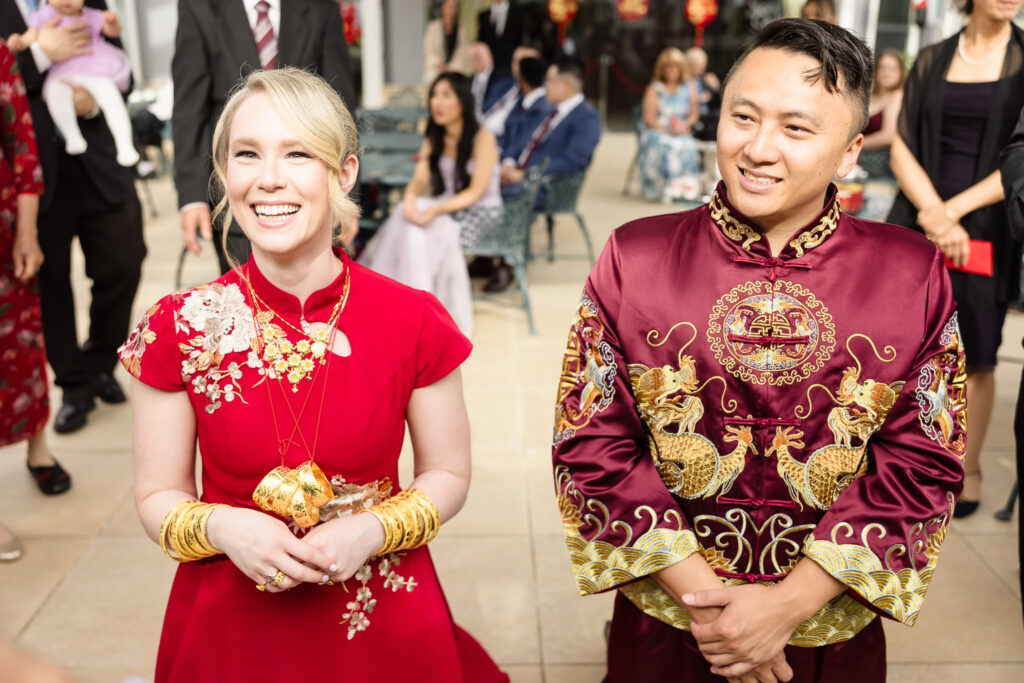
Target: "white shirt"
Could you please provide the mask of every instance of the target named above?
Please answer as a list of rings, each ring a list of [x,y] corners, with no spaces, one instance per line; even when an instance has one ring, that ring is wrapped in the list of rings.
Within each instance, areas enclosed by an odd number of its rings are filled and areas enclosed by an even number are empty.
[[[490,19],[495,28],[495,35],[502,36],[504,32],[509,9],[509,4],[508,0],[504,0],[503,2],[493,3],[490,8]]]
[[[48,58],[37,42],[33,42],[29,48],[35,61],[37,69],[41,74],[50,68],[52,61]],[[30,10],[24,0],[15,0],[16,3],[24,19],[27,26],[29,25]],[[38,9],[42,9],[47,4],[45,0],[38,0]]]
[[[524,110],[530,109],[538,100],[546,96],[546,87],[541,86],[523,97],[522,106]]]
[[[281,0],[264,0],[269,4],[268,17],[274,32],[275,37],[279,35],[280,31],[281,9]],[[255,31],[258,14],[256,6],[260,0],[244,0],[246,12],[249,20],[250,28]]]

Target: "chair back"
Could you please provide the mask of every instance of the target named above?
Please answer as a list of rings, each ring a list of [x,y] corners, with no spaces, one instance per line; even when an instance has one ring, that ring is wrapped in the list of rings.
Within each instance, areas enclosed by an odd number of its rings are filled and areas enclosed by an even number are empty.
[[[359,110],[356,115],[356,122],[360,134],[388,133],[399,132],[422,134],[423,122],[428,115],[427,111],[421,107],[387,107],[389,108]]]
[[[545,190],[543,214],[550,215],[561,213],[575,213],[577,204],[585,179],[587,168],[582,170],[566,174],[545,176],[542,180],[542,186]]]
[[[547,163],[545,159],[541,164],[528,168],[522,182],[512,188],[501,207],[474,207],[454,215],[461,227],[461,240],[464,252],[485,256],[501,256],[511,265],[524,265],[526,260],[526,249],[529,231],[533,221],[533,207]]]

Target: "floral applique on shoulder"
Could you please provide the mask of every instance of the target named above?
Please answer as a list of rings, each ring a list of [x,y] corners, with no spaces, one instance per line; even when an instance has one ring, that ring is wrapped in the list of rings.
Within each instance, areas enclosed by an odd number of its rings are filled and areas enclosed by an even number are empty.
[[[157,333],[150,328],[150,318],[160,311],[161,302],[157,302],[148,309],[140,322],[130,334],[126,341],[119,347],[117,352],[128,372],[137,379],[141,379],[142,360],[147,346],[157,340]]]

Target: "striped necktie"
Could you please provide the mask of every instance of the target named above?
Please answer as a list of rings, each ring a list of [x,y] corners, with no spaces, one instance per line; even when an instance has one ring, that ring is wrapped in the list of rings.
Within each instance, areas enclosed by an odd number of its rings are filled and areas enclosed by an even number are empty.
[[[257,17],[254,34],[259,55],[260,64],[263,69],[273,69],[277,67],[277,40],[268,13],[270,6],[265,0],[261,0],[256,5]]]

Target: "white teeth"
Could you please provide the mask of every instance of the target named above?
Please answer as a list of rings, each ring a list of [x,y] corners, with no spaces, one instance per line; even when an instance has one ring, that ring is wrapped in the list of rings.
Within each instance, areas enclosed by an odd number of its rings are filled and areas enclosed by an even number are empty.
[[[253,207],[256,214],[262,217],[274,217],[293,214],[300,209],[297,205],[285,204],[279,205],[254,205]]]
[[[776,183],[778,180],[774,178],[762,176],[757,176],[746,170],[742,170],[743,175],[749,180],[758,183],[767,185]]]

